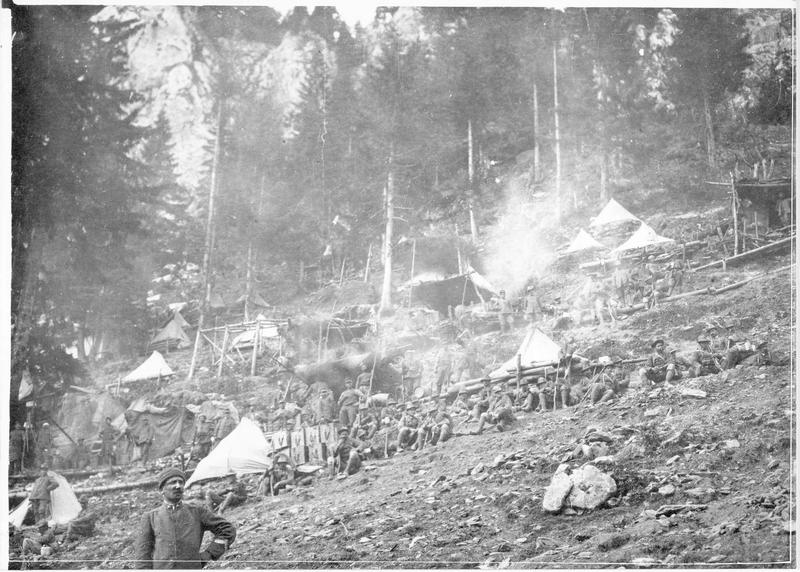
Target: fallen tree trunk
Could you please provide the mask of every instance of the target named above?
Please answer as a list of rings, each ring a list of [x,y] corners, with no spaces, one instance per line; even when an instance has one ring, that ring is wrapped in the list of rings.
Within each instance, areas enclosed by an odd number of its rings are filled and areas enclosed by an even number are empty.
[[[785,246],[789,245],[795,237],[793,234],[792,236],[776,241],[734,256],[726,258],[694,268],[693,271],[697,271],[714,267],[720,265],[724,267],[729,264],[737,262],[747,258],[755,254],[763,254],[778,250]]]
[[[108,485],[104,485],[89,487],[73,488],[73,492],[78,496],[82,494],[98,494],[110,492],[114,492],[149,487],[154,487],[158,485],[158,479],[148,479],[140,481]],[[29,495],[29,491],[19,490],[14,491],[9,491],[8,500],[24,500]],[[186,471],[185,473],[187,480],[194,471]]]
[[[658,304],[703,294],[716,295],[735,289],[755,280],[771,274],[791,269],[793,265],[789,265],[764,272],[738,282],[719,288],[709,287],[658,299]],[[642,302],[625,308],[616,309],[615,312],[619,314],[631,314],[646,307]]]

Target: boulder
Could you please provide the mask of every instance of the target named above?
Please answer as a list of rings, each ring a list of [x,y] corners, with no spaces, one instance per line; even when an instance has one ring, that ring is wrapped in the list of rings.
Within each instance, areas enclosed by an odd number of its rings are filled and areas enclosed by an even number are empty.
[[[592,465],[585,465],[571,475],[572,487],[566,502],[571,507],[591,510],[600,506],[617,490],[616,484],[612,477],[601,471]]]
[[[545,492],[543,500],[543,509],[545,512],[556,513],[560,511],[573,486],[572,480],[567,472],[567,465],[563,464],[558,467],[552,478],[550,483]]]

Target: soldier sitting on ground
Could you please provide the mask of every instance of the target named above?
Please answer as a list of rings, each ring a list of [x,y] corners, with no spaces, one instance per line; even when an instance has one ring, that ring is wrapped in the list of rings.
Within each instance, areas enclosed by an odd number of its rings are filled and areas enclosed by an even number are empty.
[[[397,451],[401,453],[404,449],[412,447],[417,442],[420,425],[420,420],[415,413],[417,405],[413,403],[407,403],[405,412],[400,420],[400,426],[398,434]]]
[[[310,476],[304,476],[296,471],[296,467],[289,457],[282,453],[278,453],[273,460],[273,466],[267,470],[259,483],[258,492],[259,496],[273,495],[277,495],[280,491],[292,486],[302,486],[311,484],[314,479]]]
[[[751,355],[743,359],[741,363],[746,366],[756,366],[758,367],[768,365],[778,365],[771,353],[768,347],[768,342],[763,340],[756,340],[753,344],[756,351]]]
[[[247,489],[244,483],[234,474],[227,477],[227,482],[221,487],[216,490],[207,489],[206,496],[206,502],[208,507],[212,512],[216,509],[216,513],[221,515],[228,508],[238,506],[244,503],[247,498]]]
[[[491,388],[491,378],[486,377],[481,380],[483,386],[478,395],[467,422],[473,420],[478,421],[481,417],[482,414],[488,411],[491,404],[492,395]]]
[[[495,427],[502,432],[509,428],[515,420],[513,413],[513,404],[509,395],[503,390],[502,386],[498,385],[493,388],[493,399],[488,411],[481,414],[478,426],[474,434],[479,435],[487,424]]]
[[[423,413],[421,417],[420,425],[418,429],[416,443],[411,447],[416,450],[422,450],[424,446],[430,442],[434,425],[435,425],[434,416],[436,409],[436,405],[430,401],[429,403],[425,404]]]
[[[598,363],[601,367],[600,371],[593,377],[590,388],[591,392],[590,395],[592,404],[607,402],[618,396],[626,389],[628,384],[623,372],[619,371],[609,356],[603,356],[598,359]]]
[[[367,406],[367,402],[363,401],[359,404],[359,412],[350,434],[355,437],[362,440],[368,440],[372,438],[380,425],[378,418],[373,408]]]
[[[24,537],[22,543],[22,553],[23,557],[27,555],[42,556],[50,556],[57,551],[61,540],[57,534],[54,527],[49,527],[47,520],[42,520],[37,523],[36,528],[36,532],[23,533]]]
[[[697,338],[699,348],[692,353],[690,362],[689,377],[696,377],[720,373],[724,369],[723,364],[724,357],[716,353],[712,350],[710,337],[702,335]]]
[[[452,431],[453,423],[452,418],[448,411],[446,399],[441,398],[433,416],[433,425],[430,438],[431,445],[446,442],[452,435]]]
[[[656,383],[669,382],[680,379],[681,375],[677,368],[673,357],[665,351],[665,345],[663,339],[655,339],[651,344],[653,351],[647,359],[644,367],[640,368],[639,374],[643,387],[649,387]]]
[[[459,415],[457,416],[465,415],[469,415],[470,411],[470,407],[467,401],[464,397],[464,394],[462,390],[459,390],[457,394],[456,398],[449,408],[453,415]]]
[[[362,442],[349,436],[347,428],[341,428],[339,431],[339,440],[333,450],[332,476],[338,474],[352,475],[359,471],[362,465],[361,452],[365,447]]]

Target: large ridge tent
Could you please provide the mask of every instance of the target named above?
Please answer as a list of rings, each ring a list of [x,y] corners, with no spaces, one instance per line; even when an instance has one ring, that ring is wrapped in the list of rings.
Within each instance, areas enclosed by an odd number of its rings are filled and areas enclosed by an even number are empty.
[[[658,235],[650,226],[643,222],[637,231],[632,235],[622,244],[612,250],[612,254],[617,254],[631,250],[653,246],[663,246],[676,242],[672,239]]]
[[[601,211],[590,223],[590,228],[594,228],[630,221],[639,221],[640,219],[631,213],[621,205],[615,199],[611,199]]]
[[[149,358],[133,371],[120,380],[126,383],[146,380],[169,376],[175,373],[166,362],[163,356],[158,351],[154,351]]]
[[[514,357],[510,359],[489,374],[490,377],[499,377],[507,374],[511,371],[515,371],[517,366],[517,355],[521,355],[520,364],[522,368],[530,367],[537,364],[543,364],[558,363],[561,356],[561,347],[538,328],[534,328],[527,333]]]
[[[125,414],[129,433],[133,436],[134,442],[138,441],[144,429],[146,419],[155,436],[149,453],[151,458],[158,458],[169,454],[185,443],[191,442],[194,436],[195,429],[194,422],[194,414],[186,407],[171,405],[164,407],[157,407],[147,402],[144,398],[140,398],[131,404]],[[130,460],[132,461],[138,458],[136,450],[131,455]]]
[[[587,251],[605,249],[604,245],[599,242],[583,229],[580,229],[578,233],[564,253],[569,254]]]
[[[456,276],[439,280],[423,281],[409,286],[413,288],[412,294],[415,299],[435,310],[446,315],[450,306],[467,305],[483,301],[497,294],[493,286],[481,275],[472,268],[466,273]]]
[[[211,478],[221,477],[232,474],[240,475],[252,473],[262,473],[273,465],[269,454],[272,450],[272,446],[267,440],[260,428],[248,418],[243,418],[235,429],[217,445],[205,458],[200,461],[186,484],[188,486],[195,482]]]
[[[58,483],[58,487],[50,492],[51,504],[51,518],[49,524],[65,525],[78,516],[82,508],[74,492],[66,479],[61,475],[52,471],[48,471],[48,476]],[[30,508],[29,495],[25,500],[10,513],[8,522],[17,528],[21,528]]]

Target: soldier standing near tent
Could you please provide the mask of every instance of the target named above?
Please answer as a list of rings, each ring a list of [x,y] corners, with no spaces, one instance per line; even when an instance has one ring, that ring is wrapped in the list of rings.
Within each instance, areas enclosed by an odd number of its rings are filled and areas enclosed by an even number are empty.
[[[236,539],[236,529],[232,524],[220,516],[213,513],[205,507],[183,503],[185,476],[181,470],[175,467],[169,467],[161,472],[158,477],[158,487],[163,499],[161,506],[144,514],[141,521],[134,547],[136,569],[200,569],[212,560],[217,560]],[[210,531],[215,537],[204,550],[200,551],[204,531]]]
[[[103,428],[100,432],[99,437],[101,440],[101,463],[110,466],[114,463],[114,443],[118,436],[118,432],[116,428],[114,428],[110,417],[106,417]]]
[[[331,423],[335,418],[335,412],[336,404],[334,400],[332,391],[327,386],[322,389],[316,403],[316,410],[314,411],[315,419],[315,423],[320,424]]]
[[[524,306],[525,316],[529,324],[532,325],[539,321],[543,314],[543,309],[539,297],[535,291],[535,285],[531,284],[526,289],[526,293],[524,301]]]
[[[453,360],[452,355],[447,346],[445,346],[438,352],[435,364],[436,385],[435,387],[436,395],[440,395],[443,389],[446,389],[449,385],[451,380]]]
[[[349,430],[355,422],[358,412],[358,406],[363,396],[362,392],[353,388],[353,381],[349,378],[345,378],[345,389],[340,395],[338,400],[339,412],[339,420],[341,425]]]
[[[149,460],[150,452],[155,436],[155,432],[148,419],[143,417],[143,425],[137,439],[137,444],[140,448],[142,464],[146,464]]]
[[[37,461],[42,464],[50,465],[52,461],[52,455],[53,445],[52,434],[50,430],[49,423],[43,422],[38,433],[36,443],[36,453]]]
[[[59,485],[54,479],[49,476],[47,466],[42,464],[40,475],[34,483],[29,498],[33,511],[36,522],[47,521],[51,515],[51,491],[57,489]]]
[[[22,472],[24,450],[25,432],[19,422],[15,422],[14,428],[9,435],[9,466],[12,474],[18,474]]]
[[[216,425],[212,441],[212,447],[214,447],[235,429],[236,424],[229,409],[225,409],[222,416],[218,421]]]
[[[620,264],[615,269],[612,275],[612,284],[613,290],[618,300],[623,306],[627,305],[627,293],[629,281],[628,271]]]
[[[403,381],[403,396],[404,400],[408,399],[412,396],[415,389],[420,383],[422,375],[422,365],[416,355],[415,350],[407,350],[404,356],[401,365],[401,370]]]
[[[498,307],[498,315],[502,334],[508,332],[513,326],[513,306],[511,300],[507,298],[505,290],[499,290]]]
[[[74,449],[72,463],[74,469],[85,469],[89,463],[89,451],[83,438],[79,438]]]

